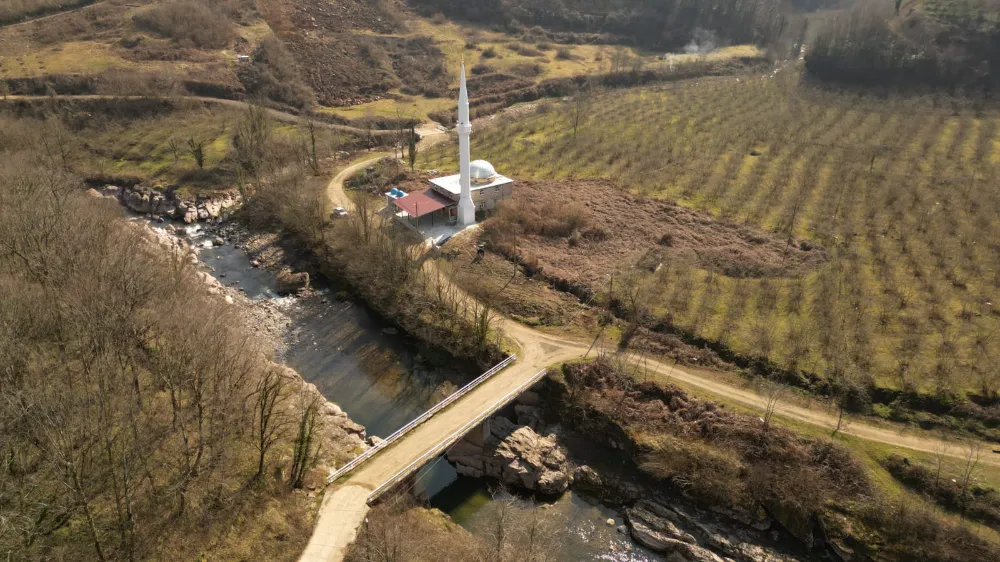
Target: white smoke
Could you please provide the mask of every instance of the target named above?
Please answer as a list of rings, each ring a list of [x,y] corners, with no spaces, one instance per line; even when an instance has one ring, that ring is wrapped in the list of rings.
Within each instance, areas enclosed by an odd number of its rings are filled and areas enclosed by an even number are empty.
[[[718,39],[714,31],[697,28],[693,31],[691,40],[684,48],[684,54],[707,54],[715,50],[718,45]]]

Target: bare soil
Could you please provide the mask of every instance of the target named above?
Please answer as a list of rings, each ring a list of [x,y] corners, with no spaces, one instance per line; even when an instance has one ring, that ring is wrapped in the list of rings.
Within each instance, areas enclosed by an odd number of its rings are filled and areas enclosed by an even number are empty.
[[[533,232],[533,227],[519,222],[504,210],[484,226],[486,239],[495,243],[513,234],[516,238],[516,251],[527,262],[535,262],[546,276],[596,288],[607,281],[611,273],[636,265],[654,270],[661,264],[678,260],[734,277],[798,276],[826,261],[828,253],[807,241],[787,241],[776,235],[746,226],[722,222],[707,214],[664,201],[634,196],[614,186],[609,180],[562,180],[518,181],[515,188],[515,198],[519,216],[551,217],[566,212],[567,206],[576,206],[574,212],[580,223],[572,232]],[[510,247],[510,239],[492,247]]]

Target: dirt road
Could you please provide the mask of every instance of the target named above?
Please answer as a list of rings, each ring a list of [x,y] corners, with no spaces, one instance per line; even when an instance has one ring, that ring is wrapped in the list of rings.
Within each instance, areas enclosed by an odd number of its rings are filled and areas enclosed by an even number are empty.
[[[38,22],[58,17],[66,14],[83,10],[95,6],[107,3],[108,0],[99,1],[69,9],[52,13],[45,15],[5,24],[0,24],[0,28],[9,27],[15,27]]]
[[[0,102],[6,101],[55,99],[56,100],[129,100],[152,99],[160,100],[179,99],[191,100],[243,109],[251,105],[244,101],[198,96],[181,95],[177,96],[123,96],[92,94],[85,95],[64,95],[46,96],[10,95],[0,98]],[[360,136],[366,136],[370,133],[377,137],[396,134],[396,131],[384,130],[375,130],[369,131],[365,129],[313,119],[317,126]],[[273,109],[268,107],[266,111],[269,116],[277,121],[291,123],[302,123],[310,118],[306,115],[298,115]]]
[[[368,509],[366,501],[368,493],[394,477],[401,470],[441,452],[439,444],[464,428],[482,412],[488,410],[543,368],[583,356],[588,351],[589,343],[547,334],[507,319],[504,328],[507,336],[520,347],[518,361],[413,430],[395,444],[378,454],[328,491],[322,504],[314,533],[300,560],[304,562],[341,561],[348,546],[354,539]],[[764,410],[766,399],[752,391],[714,380],[656,361],[650,361],[648,368],[687,386],[702,389],[749,408]],[[840,431],[873,441],[914,450],[933,453],[943,443],[930,437],[854,422]],[[830,413],[789,404],[779,404],[777,411],[778,416],[832,430],[837,424],[836,416]],[[333,203],[350,209],[351,203],[344,192],[344,181],[359,170],[375,163],[382,155],[354,164],[341,172],[328,184],[328,195]],[[964,449],[955,443],[944,443],[947,454],[960,458]],[[1000,455],[986,454],[981,462],[1000,466]]]
[[[506,318],[504,328],[507,336],[521,347],[523,355],[533,357],[548,354],[550,358],[542,364],[549,365],[557,363],[563,355],[580,357],[587,351],[590,343],[569,339],[556,339],[544,333]],[[702,389],[747,407],[763,411],[766,406],[766,399],[754,391],[704,377],[659,361],[649,360],[649,368],[689,386]],[[876,426],[853,420],[841,432],[869,440],[923,452],[933,453],[940,447],[941,440],[917,433],[908,433],[905,427],[892,428]],[[784,403],[779,403],[777,411],[778,415],[800,422],[808,423],[832,431],[837,425],[837,416],[831,412]],[[354,165],[342,171],[329,183],[328,192],[330,198],[346,208],[351,204],[343,190],[344,181],[358,171],[378,160],[381,156]],[[961,458],[965,455],[965,447],[954,443],[945,443],[949,456]],[[1000,455],[988,454],[983,457],[982,463],[1000,466]],[[990,450],[988,446],[984,446],[984,450]]]

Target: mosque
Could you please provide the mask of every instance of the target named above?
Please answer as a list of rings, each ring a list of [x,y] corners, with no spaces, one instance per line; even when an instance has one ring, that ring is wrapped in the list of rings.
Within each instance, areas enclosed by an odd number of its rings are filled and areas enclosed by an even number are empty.
[[[470,161],[470,139],[472,128],[469,116],[469,104],[467,91],[465,65],[461,65],[457,131],[459,139],[459,174],[430,179],[430,187],[392,200],[393,204],[398,208],[397,217],[418,229],[424,225],[455,225],[462,228],[476,224],[476,212],[484,213],[496,208],[501,201],[513,199],[513,180],[497,173],[493,166],[485,160]]]

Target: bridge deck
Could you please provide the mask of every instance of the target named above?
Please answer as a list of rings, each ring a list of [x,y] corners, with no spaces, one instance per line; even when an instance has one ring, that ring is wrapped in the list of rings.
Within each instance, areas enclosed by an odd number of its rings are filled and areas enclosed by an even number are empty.
[[[496,374],[409,432],[392,445],[381,451],[334,485],[337,487],[327,491],[313,535],[301,558],[300,562],[325,562],[342,560],[348,546],[352,541],[368,510],[367,504],[369,496],[380,493],[421,466],[459,440],[479,423],[500,409],[545,375],[544,366],[528,361],[519,361]]]

